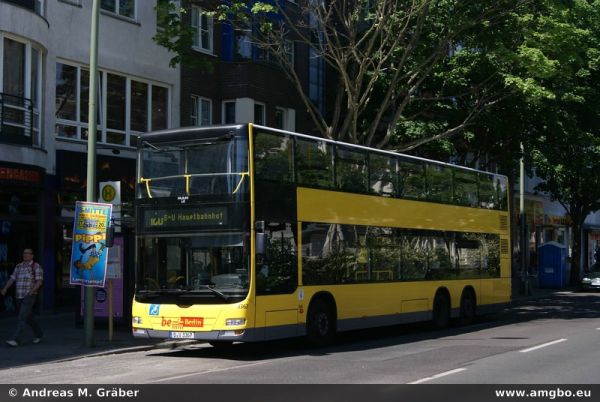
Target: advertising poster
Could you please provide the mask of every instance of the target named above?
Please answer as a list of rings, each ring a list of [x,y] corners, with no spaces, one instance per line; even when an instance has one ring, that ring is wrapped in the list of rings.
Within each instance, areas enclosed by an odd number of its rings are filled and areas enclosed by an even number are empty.
[[[105,204],[86,202],[77,202],[76,207],[73,234],[73,243],[70,267],[70,284],[77,284],[85,286],[104,287],[108,257],[108,250],[106,246],[106,239],[107,231],[111,217],[112,208],[112,204]]]

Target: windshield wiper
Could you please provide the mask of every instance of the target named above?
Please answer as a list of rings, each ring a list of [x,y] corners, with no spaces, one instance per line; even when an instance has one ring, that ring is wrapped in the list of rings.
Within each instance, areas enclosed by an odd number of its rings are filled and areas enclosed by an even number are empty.
[[[224,300],[227,301],[231,298],[230,297],[219,291],[214,288],[213,286],[209,285],[200,285],[199,287],[202,289],[207,289],[214,294],[218,296]]]

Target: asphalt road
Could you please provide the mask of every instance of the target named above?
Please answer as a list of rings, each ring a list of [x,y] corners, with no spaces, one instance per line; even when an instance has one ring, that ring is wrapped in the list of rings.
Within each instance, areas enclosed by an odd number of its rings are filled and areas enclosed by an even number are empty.
[[[335,345],[323,348],[309,348],[302,340],[236,345],[226,350],[215,349],[206,344],[197,344],[171,350],[156,350],[87,358],[71,361],[32,365],[0,371],[0,383],[64,384],[103,383],[113,384],[140,383],[174,383],[247,384],[260,383],[351,384],[462,383],[517,384],[598,384],[600,376],[600,293],[565,293],[550,298],[524,302],[493,316],[488,316],[469,326],[455,326],[442,331],[433,331],[425,325],[402,326],[342,334]]]

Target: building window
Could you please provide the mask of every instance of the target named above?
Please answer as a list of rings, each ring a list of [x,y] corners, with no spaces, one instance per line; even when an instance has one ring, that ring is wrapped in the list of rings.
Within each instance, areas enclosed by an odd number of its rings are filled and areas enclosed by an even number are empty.
[[[123,75],[99,71],[98,91],[97,128],[98,141],[125,146],[133,146],[132,134],[167,128],[169,119],[169,88]],[[87,139],[88,123],[89,71],[79,66],[70,65],[58,62],[56,66],[56,91],[55,108],[56,122],[55,133],[57,137],[83,140]]]
[[[224,101],[223,104],[223,119],[222,119],[224,124],[232,124],[236,123],[236,105],[235,101]]]
[[[167,108],[168,104],[168,91],[166,87],[152,86],[152,130],[166,129],[168,124],[167,120],[168,118]]]
[[[290,40],[285,40],[284,43],[284,50],[286,54],[286,58],[290,65],[293,66],[295,65],[295,42]]]
[[[37,146],[41,145],[40,130],[41,118],[40,120],[42,81],[41,75],[42,69],[42,53],[30,43],[6,37],[0,33],[0,103],[3,107],[0,116],[0,141],[5,142]]]
[[[324,90],[325,86],[324,77],[324,72],[325,68],[323,59],[314,48],[309,48],[309,98],[322,113],[324,113],[325,104],[324,97]]]
[[[252,43],[248,35],[244,31],[236,30],[234,35],[235,55],[235,59],[252,59]]]
[[[291,131],[295,131],[295,126],[294,122],[295,118],[295,110],[290,108],[275,107],[275,116],[274,127],[280,129]]]
[[[108,11],[127,18],[135,19],[135,0],[101,0],[100,7],[104,10]]]
[[[159,29],[163,29],[167,28],[169,18],[171,14],[174,10],[173,0],[157,0],[156,10],[157,26]]]
[[[212,101],[209,99],[193,95],[192,94],[191,99],[190,124],[194,126],[207,126],[211,124],[212,105]]]
[[[144,132],[148,131],[148,106],[149,84],[142,82],[132,80],[130,90],[131,112],[130,130],[138,132]]]
[[[284,129],[285,115],[285,109],[281,108],[276,108],[275,111],[275,122],[274,127],[280,129]]]
[[[265,105],[261,103],[254,103],[254,124],[260,125],[264,125],[266,124],[265,113]]]
[[[212,53],[213,47],[212,43],[213,41],[213,18],[206,15],[201,8],[194,6],[193,5],[191,14],[192,22],[192,27],[194,31],[193,42],[193,48],[196,50]]]

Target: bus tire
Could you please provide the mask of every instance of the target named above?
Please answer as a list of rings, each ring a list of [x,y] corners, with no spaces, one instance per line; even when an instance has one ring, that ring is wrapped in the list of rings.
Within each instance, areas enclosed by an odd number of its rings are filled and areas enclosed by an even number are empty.
[[[476,318],[476,298],[474,292],[471,288],[466,288],[463,292],[461,297],[460,310],[460,323],[464,325],[470,324],[474,322]]]
[[[336,327],[334,312],[331,304],[322,299],[317,299],[310,305],[307,317],[307,336],[308,340],[312,345],[319,346],[323,346],[331,343],[335,337]]]
[[[433,305],[432,324],[435,329],[443,329],[449,325],[451,315],[450,310],[450,300],[446,292],[438,291],[435,296]]]

